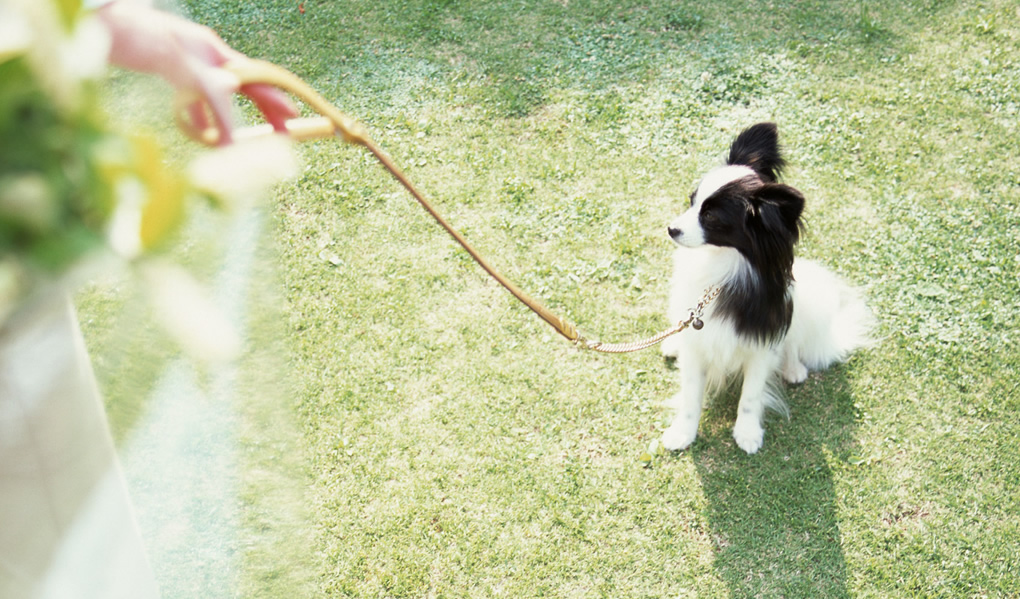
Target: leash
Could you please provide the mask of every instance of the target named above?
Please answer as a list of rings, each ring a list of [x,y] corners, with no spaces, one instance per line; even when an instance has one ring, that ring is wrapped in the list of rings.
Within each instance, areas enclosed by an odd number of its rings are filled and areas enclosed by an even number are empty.
[[[336,136],[348,143],[365,148],[389,171],[448,234],[492,277],[521,302],[578,348],[605,353],[626,353],[646,349],[687,328],[701,329],[704,309],[721,292],[719,287],[709,288],[687,319],[656,335],[636,342],[611,344],[588,340],[579,334],[574,324],[554,313],[503,276],[482,257],[470,244],[426,199],[392,160],[370,139],[364,126],[341,112],[296,75],[278,65],[265,61],[245,58],[229,62],[222,66],[237,76],[242,84],[268,84],[286,91],[304,102],[322,116],[290,119],[285,124],[288,136],[297,141],[301,141]],[[182,95],[177,98],[175,116],[178,125],[189,138],[206,145],[217,145],[222,133],[214,127],[200,128],[190,119],[186,107],[194,102],[196,98]],[[264,124],[239,131],[237,137],[248,137],[273,133],[272,125]]]

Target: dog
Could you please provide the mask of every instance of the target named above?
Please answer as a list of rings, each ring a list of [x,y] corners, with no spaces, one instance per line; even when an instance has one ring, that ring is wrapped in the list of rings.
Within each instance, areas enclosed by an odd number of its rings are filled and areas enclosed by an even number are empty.
[[[743,375],[733,436],[740,449],[753,455],[764,446],[764,414],[768,407],[789,416],[779,388],[779,377],[793,384],[805,382],[809,372],[845,360],[853,351],[869,344],[874,318],[861,293],[819,264],[794,257],[794,247],[802,234],[805,197],[796,189],[778,181],[785,164],[779,143],[777,125],[761,122],[741,132],[732,143],[726,163],[708,172],[690,197],[690,207],[668,225],[668,234],[676,244],[668,313],[671,323],[682,321],[710,287],[717,286],[721,292],[705,309],[702,329],[674,335],[663,344],[664,356],[675,359],[680,373],[680,392],[668,402],[675,415],[662,437],[663,446],[672,451],[687,449],[696,439],[705,394],[716,391],[735,375]]]

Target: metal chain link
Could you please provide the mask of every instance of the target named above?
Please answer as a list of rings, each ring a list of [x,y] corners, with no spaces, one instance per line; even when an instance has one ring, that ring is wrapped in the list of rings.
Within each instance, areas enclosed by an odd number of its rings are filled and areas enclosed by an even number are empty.
[[[704,324],[701,318],[707,305],[718,296],[721,291],[721,287],[712,287],[707,290],[695,308],[691,310],[690,315],[686,320],[680,322],[675,326],[649,338],[629,343],[604,343],[597,341],[589,341],[580,335],[574,344],[581,349],[614,354],[635,352],[654,346],[667,338],[692,326],[696,330],[700,330]]]

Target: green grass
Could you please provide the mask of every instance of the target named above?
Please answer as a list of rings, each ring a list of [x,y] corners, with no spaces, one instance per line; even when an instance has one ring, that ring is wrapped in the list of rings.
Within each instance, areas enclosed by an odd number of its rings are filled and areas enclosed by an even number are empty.
[[[625,356],[595,356],[571,348],[485,276],[380,168],[355,149],[327,141],[303,145],[304,174],[277,190],[268,207],[276,245],[280,316],[253,320],[253,336],[285,365],[250,367],[244,389],[263,388],[272,371],[285,385],[246,405],[244,493],[246,544],[241,580],[246,596],[287,597],[311,579],[312,595],[334,597],[998,597],[1020,593],[1020,357],[1016,311],[1020,290],[1020,169],[1016,144],[1020,99],[1020,12],[1007,1],[787,2],[466,2],[462,1],[326,2],[262,2],[186,1],[192,17],[215,28],[238,49],[291,68],[368,128],[455,225],[504,273],[597,338],[626,341],[662,329],[672,246],[663,231],[704,170],[717,163],[738,130],[761,119],[778,121],[791,167],[785,179],[807,195],[808,234],[800,249],[863,287],[881,322],[878,345],[788,391],[792,419],[771,418],[761,454],[747,457],[730,440],[736,397],[724,395],[706,410],[699,439],[689,451],[639,460],[669,419],[660,403],[675,391],[677,376],[654,351]],[[118,304],[116,297],[82,309],[113,411],[119,401],[103,327]]]

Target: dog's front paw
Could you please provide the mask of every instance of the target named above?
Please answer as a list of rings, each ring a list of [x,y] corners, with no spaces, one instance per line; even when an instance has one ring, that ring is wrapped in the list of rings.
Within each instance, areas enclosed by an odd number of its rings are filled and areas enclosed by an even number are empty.
[[[764,429],[758,420],[752,417],[742,418],[738,417],[733,433],[734,438],[738,446],[748,454],[754,454],[758,452],[763,445],[764,437]]]
[[[662,438],[662,443],[665,448],[670,451],[677,451],[686,449],[692,444],[696,437],[697,431],[697,421],[691,424],[678,418],[675,422],[670,425],[664,432]]]

